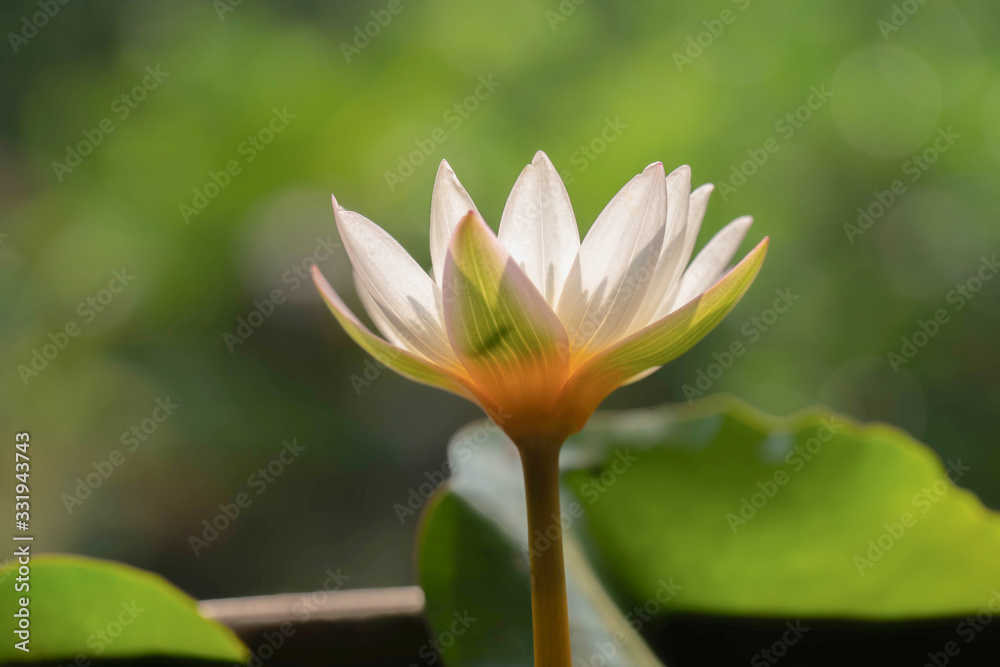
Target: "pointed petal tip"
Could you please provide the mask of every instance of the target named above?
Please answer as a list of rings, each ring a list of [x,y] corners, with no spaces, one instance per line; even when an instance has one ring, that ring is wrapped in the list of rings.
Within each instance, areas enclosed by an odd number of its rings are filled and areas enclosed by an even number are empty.
[[[333,208],[335,212],[339,211],[344,210],[337,200],[335,195],[331,193],[331,199]]]
[[[531,164],[533,165],[546,164],[551,164],[551,160],[544,151],[538,150],[533,157]]]
[[[691,184],[692,178],[690,166],[686,165],[681,165],[665,176],[669,196],[689,199],[691,192]],[[686,211],[686,204],[683,210]]]
[[[314,264],[310,267],[310,272],[312,280],[318,285],[316,286],[321,286],[324,284],[328,285],[329,284],[318,265]]]
[[[310,268],[310,272],[313,283],[320,293],[320,295],[328,302],[342,308],[343,303],[321,271],[318,266],[314,264]]]
[[[449,240],[449,247],[455,244],[459,237],[471,231],[470,228],[481,226],[489,229],[485,222],[477,212],[473,210],[468,210],[459,221],[451,232],[451,236]]]
[[[754,248],[749,254],[761,253],[763,257],[766,254],[769,247],[769,236],[765,236]]]
[[[446,159],[442,159],[439,165],[438,171],[438,175],[447,174],[453,175],[455,174],[454,170]]]
[[[661,161],[657,161],[650,164],[643,170],[643,174],[656,174],[658,173],[661,177],[665,177],[665,169]]]

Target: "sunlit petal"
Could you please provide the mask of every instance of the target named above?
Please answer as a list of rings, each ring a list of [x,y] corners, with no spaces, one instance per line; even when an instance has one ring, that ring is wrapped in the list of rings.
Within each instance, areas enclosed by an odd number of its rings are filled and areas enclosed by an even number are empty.
[[[550,305],[555,306],[580,245],[579,231],[568,193],[560,176],[546,155],[539,150],[531,164],[524,169],[514,185],[502,214],[498,236],[501,243],[536,286]]]
[[[477,214],[469,214],[457,227],[447,255],[443,286],[446,327],[453,348],[479,390],[487,395],[505,419],[532,421],[530,416],[549,414],[568,375],[566,331],[537,289],[504,249],[490,229]],[[504,423],[509,434],[511,425]]]
[[[377,361],[409,379],[449,391],[473,401],[477,400],[467,387],[468,380],[453,371],[438,366],[419,356],[408,351],[392,345],[369,331],[346,306],[326,280],[316,265],[311,269],[312,277],[324,300],[338,321],[351,338]]]
[[[380,333],[393,345],[403,348],[410,348],[404,338],[386,317],[365,286],[355,270],[353,274],[354,278],[355,289],[364,308]]]
[[[628,327],[642,302],[662,246],[666,219],[666,183],[662,164],[654,163],[628,183],[612,200],[602,212],[582,243],[556,310],[568,331],[571,349],[574,353],[585,348],[596,349]]]
[[[766,238],[722,279],[706,291],[672,313],[613,345],[589,361],[575,373],[567,385],[566,394],[593,409],[609,393],[619,386],[651,368],[662,365],[681,355],[711,331],[738,302],[755,278],[766,255],[768,239]]]
[[[360,214],[344,210],[334,201],[335,215],[339,231],[358,278],[386,319],[412,349],[417,350],[432,360],[441,363],[455,362],[444,330],[439,288],[399,243],[377,225]]]
[[[704,184],[693,191],[689,199],[686,229],[680,247],[680,252],[672,256],[672,276],[668,283],[667,289],[660,294],[658,305],[647,322],[642,326],[660,318],[659,313],[663,312],[665,305],[672,305],[680,288],[682,275],[691,260],[692,255],[707,208],[710,196],[714,189],[714,184]]]
[[[432,195],[430,219],[430,249],[432,264],[432,273],[437,284],[441,286],[447,250],[455,228],[465,215],[471,211],[479,213],[471,198],[459,181],[455,173],[446,160],[442,160],[437,172]]]
[[[677,296],[671,305],[670,310],[686,303],[715,283],[727,268],[743,240],[752,223],[752,216],[744,216],[733,221],[717,233],[700,252],[684,273]],[[666,316],[670,311],[658,313],[659,317]]]
[[[668,291],[676,277],[688,234],[688,221],[689,201],[691,194],[691,169],[686,165],[676,169],[666,177],[667,211],[664,242],[646,294],[643,299],[639,310],[626,332],[631,333],[641,328],[652,320],[664,294]]]

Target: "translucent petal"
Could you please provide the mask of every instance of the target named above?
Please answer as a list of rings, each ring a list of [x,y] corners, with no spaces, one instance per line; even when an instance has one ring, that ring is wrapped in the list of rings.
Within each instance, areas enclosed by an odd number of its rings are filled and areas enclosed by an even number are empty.
[[[459,181],[455,173],[445,159],[441,161],[437,172],[432,195],[430,221],[430,249],[432,264],[432,273],[437,284],[441,285],[447,250],[455,228],[461,219],[471,211],[479,213],[471,198]]]
[[[325,302],[340,324],[352,339],[379,362],[391,368],[398,373],[412,380],[446,390],[474,401],[477,401],[467,387],[468,380],[459,374],[436,365],[420,356],[390,344],[369,331],[346,306],[323,276],[317,266],[313,266],[311,271],[313,279]]]
[[[410,349],[419,352],[431,360],[445,365],[457,363],[451,350],[444,330],[439,288],[427,274],[395,239],[373,222],[361,215],[341,208],[334,199],[335,215],[339,231],[355,271],[355,275],[386,320]]]
[[[378,330],[390,343],[398,347],[409,348],[402,335],[391,323],[386,317],[369,292],[355,270],[353,274],[354,278],[355,288],[363,306]]]
[[[492,232],[477,214],[469,214],[457,227],[447,255],[443,286],[445,321],[452,346],[479,391],[487,395],[501,414],[523,416],[529,413],[551,411],[568,373],[566,331],[537,289],[504,249]]]
[[[677,296],[671,305],[670,310],[686,303],[704,291],[717,281],[728,266],[743,240],[752,223],[752,217],[744,216],[733,221],[717,233],[700,252],[684,273]],[[671,312],[667,311],[657,314],[661,317]]]
[[[555,305],[580,246],[579,231],[568,193],[558,172],[544,153],[539,151],[531,162],[522,172],[513,187],[502,214],[498,237],[504,247],[532,281],[551,306]]]
[[[656,162],[633,179],[616,195],[602,212],[583,241],[558,304],[557,311],[568,332],[571,350],[596,349],[628,327],[639,308],[646,292],[663,243],[666,214],[666,182],[662,165]]]
[[[657,307],[644,325],[660,318],[666,304],[673,304],[680,288],[681,278],[690,261],[707,208],[710,196],[714,189],[714,184],[704,184],[692,192],[689,199],[687,219],[687,224],[680,251],[672,257],[673,267],[673,273],[665,292],[661,294]]]
[[[685,165],[675,170],[666,177],[667,209],[664,243],[651,279],[649,287],[641,306],[627,331],[630,333],[643,327],[651,321],[664,295],[670,288],[674,280],[687,237],[689,201],[691,194],[691,169]]]
[[[711,331],[740,300],[758,273],[767,251],[768,239],[764,238],[737,266],[718,282],[700,295],[672,313],[613,345],[584,364],[567,383],[566,395],[593,408],[611,391],[648,370],[671,361],[689,349]]]

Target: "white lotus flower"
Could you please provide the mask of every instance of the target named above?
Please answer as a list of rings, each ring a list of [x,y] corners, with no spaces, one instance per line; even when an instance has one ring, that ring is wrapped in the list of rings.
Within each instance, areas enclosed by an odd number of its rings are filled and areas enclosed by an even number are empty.
[[[752,220],[742,216],[724,228],[689,262],[713,185],[691,189],[689,166],[682,166],[666,176],[661,163],[652,164],[623,187],[597,218],[582,244],[569,196],[558,173],[545,154],[539,151],[517,180],[504,208],[497,236],[484,221],[447,162],[442,161],[435,181],[430,214],[431,274],[426,273],[392,237],[373,222],[333,201],[337,226],[355,271],[355,283],[362,303],[383,338],[358,321],[314,265],[313,278],[331,310],[349,335],[374,357],[406,377],[456,393],[479,404],[516,442],[561,440],[582,427],[598,404],[617,387],[644,376],[686,351],[718,324],[747,290],[763,262],[769,240],[765,238],[734,269],[726,271]]]

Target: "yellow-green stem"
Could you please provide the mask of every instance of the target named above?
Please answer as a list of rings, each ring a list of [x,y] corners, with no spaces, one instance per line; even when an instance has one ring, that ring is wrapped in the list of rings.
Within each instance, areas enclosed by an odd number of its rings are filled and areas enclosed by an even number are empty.
[[[519,446],[526,488],[530,563],[535,667],[571,667],[570,637],[560,515],[558,466],[558,456],[562,443],[536,443],[524,443]]]

